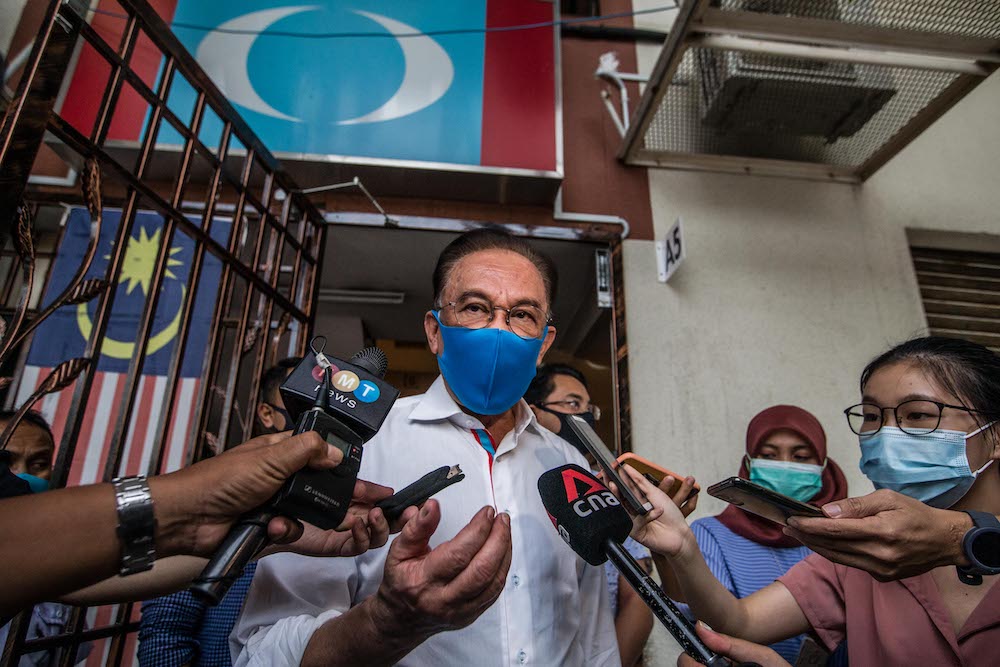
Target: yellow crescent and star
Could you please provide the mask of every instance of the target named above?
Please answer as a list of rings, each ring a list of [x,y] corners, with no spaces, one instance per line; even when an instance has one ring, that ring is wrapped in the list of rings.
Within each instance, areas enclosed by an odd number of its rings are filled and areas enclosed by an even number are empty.
[[[138,237],[130,235],[118,284],[127,283],[126,294],[131,295],[138,286],[147,298],[160,244],[162,229],[157,229],[151,236],[147,234],[146,229],[140,226]],[[147,346],[147,355],[152,355],[168,344],[176,335],[179,329],[182,312],[182,306],[186,297],[186,288],[182,284],[182,296],[175,315],[169,324],[162,330],[152,335]],[[134,353],[135,341],[120,341],[105,335],[101,348],[102,354],[119,359],[130,359]],[[88,310],[87,303],[82,303],[77,306],[77,323],[84,338],[89,340],[93,326]],[[178,279],[170,268],[183,264],[180,260],[172,258],[183,249],[175,246],[170,249],[164,274],[166,278]]]

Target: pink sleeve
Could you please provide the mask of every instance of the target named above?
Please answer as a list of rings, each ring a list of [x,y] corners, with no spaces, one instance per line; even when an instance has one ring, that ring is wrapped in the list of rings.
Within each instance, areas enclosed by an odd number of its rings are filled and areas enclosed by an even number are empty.
[[[816,554],[811,554],[794,566],[784,575],[778,579],[791,593],[812,627],[815,634],[831,653],[846,637],[846,621],[843,580],[840,571],[841,567]]]

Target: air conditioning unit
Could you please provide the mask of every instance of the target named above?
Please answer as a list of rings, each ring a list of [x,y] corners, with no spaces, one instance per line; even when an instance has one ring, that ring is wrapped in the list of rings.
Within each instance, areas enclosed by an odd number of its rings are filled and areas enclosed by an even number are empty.
[[[842,138],[853,136],[896,94],[891,77],[886,70],[844,63],[700,48],[695,51],[695,65],[701,82],[702,124],[733,140],[739,135],[756,135],[779,134],[784,136],[819,137],[831,144]],[[743,0],[743,11],[783,15],[820,17],[834,19],[840,17],[838,0],[817,0],[807,3],[797,0]]]

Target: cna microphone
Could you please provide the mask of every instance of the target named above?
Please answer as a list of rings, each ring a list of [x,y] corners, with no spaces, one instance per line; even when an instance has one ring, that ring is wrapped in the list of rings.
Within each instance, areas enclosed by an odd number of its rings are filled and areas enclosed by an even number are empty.
[[[241,518],[230,530],[201,574],[190,586],[191,593],[213,606],[219,602],[250,561],[267,544],[267,525],[272,518],[280,515],[307,522],[322,530],[336,529],[344,520],[350,505],[362,457],[362,445],[377,432],[399,394],[397,389],[381,380],[388,366],[385,354],[376,347],[364,349],[347,362],[324,355],[322,349],[316,350],[317,337],[313,341],[314,360],[305,359],[295,368],[280,388],[287,412],[297,418],[294,434],[313,431],[343,452],[343,459],[336,468],[325,470],[303,469],[288,479],[276,495],[262,507]]]
[[[564,541],[582,558],[591,565],[600,565],[609,559],[688,655],[707,667],[726,667],[732,664],[729,660],[712,652],[697,635],[693,625],[645,572],[622,545],[632,529],[632,521],[616,496],[589,472],[574,464],[569,464],[547,471],[538,479],[538,489],[544,506],[554,526]]]

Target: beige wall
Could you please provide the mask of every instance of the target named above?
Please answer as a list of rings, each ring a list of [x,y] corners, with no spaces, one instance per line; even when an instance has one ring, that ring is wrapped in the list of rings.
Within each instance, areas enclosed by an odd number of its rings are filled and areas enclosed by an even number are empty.
[[[679,472],[695,475],[704,486],[736,473],[743,452],[746,422],[759,410],[775,403],[794,403],[815,412],[827,431],[831,456],[842,465],[855,495],[872,489],[859,471],[857,444],[840,411],[857,400],[857,377],[866,361],[895,342],[926,331],[907,243],[907,229],[957,231],[1000,235],[1000,74],[994,75],[861,187],[782,179],[650,169],[650,187],[656,236],[661,239],[678,215],[683,218],[687,260],[666,286],[657,282],[653,242],[626,241],[625,270],[634,450]],[[676,646],[658,625],[651,648],[654,665],[674,665]],[[640,49],[640,72],[650,72],[658,49]],[[704,496],[696,517],[718,513],[722,504]],[[648,18],[640,26],[664,28]]]
[[[22,12],[27,0],[3,0],[0,4],[0,53],[4,54],[5,58],[9,60],[14,54],[9,54],[10,43],[13,38],[15,29],[20,21]]]

